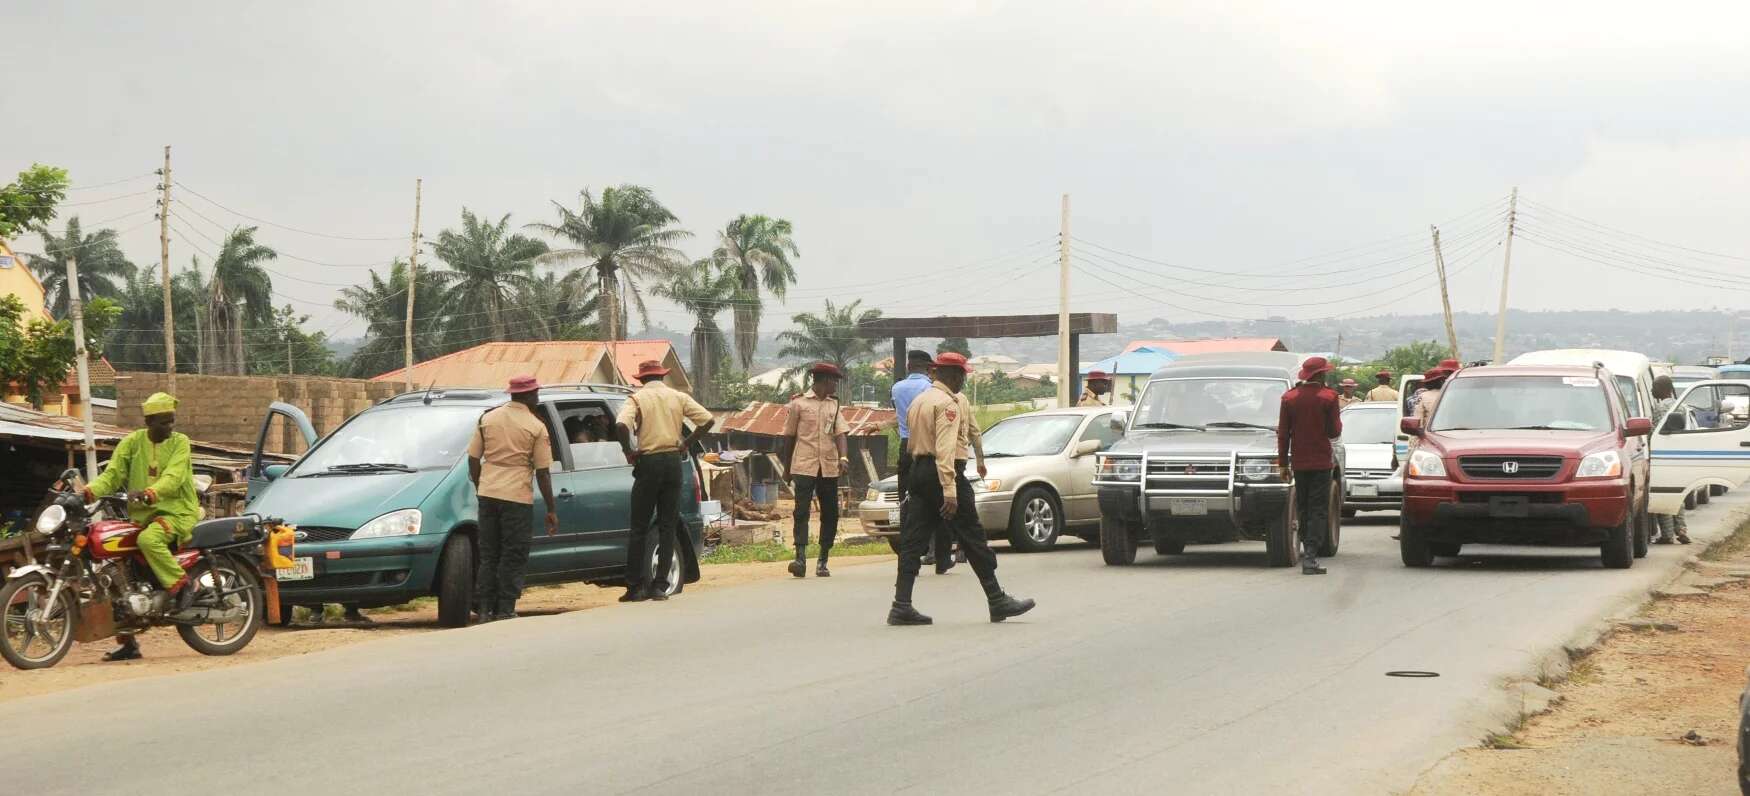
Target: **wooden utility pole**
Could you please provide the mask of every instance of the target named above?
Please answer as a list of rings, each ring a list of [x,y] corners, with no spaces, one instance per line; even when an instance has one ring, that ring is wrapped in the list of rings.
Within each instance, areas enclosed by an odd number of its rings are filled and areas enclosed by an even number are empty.
[[[1501,291],[1498,314],[1493,362],[1498,365],[1503,362],[1505,350],[1506,318],[1508,306],[1508,293],[1512,245],[1516,226],[1517,187],[1513,187],[1509,210],[1509,226],[1505,244]]]
[[[1431,224],[1431,229],[1435,259],[1435,264],[1440,287],[1445,325],[1453,358],[1462,360],[1451,307],[1448,289],[1447,276],[1441,247],[1439,230]]]
[[[83,322],[83,310],[77,273],[76,254],[70,254],[67,262],[66,287],[76,350],[76,371],[82,411],[83,443],[87,484],[97,479],[97,465],[94,436],[88,352],[86,346]]]
[[[415,290],[417,271],[417,259],[420,242],[420,219],[422,196],[422,178],[417,178],[416,183],[416,198],[414,219],[411,237],[411,248],[407,279],[406,315],[404,339],[405,358],[404,375],[405,386],[408,391],[414,390],[412,369],[414,365],[413,331],[415,300]]]
[[[171,277],[169,262],[169,244],[168,221],[170,210],[172,176],[170,158],[171,147],[167,144],[164,148],[164,162],[161,172],[159,209],[161,256],[161,275],[163,294],[163,322],[166,364],[167,391],[174,395],[176,391],[175,335]]]
[[[286,344],[287,350],[287,375],[295,375],[293,347],[293,340],[291,335],[291,331],[288,327]]]
[[[1075,373],[1080,363],[1072,362],[1070,312],[1070,199],[1067,193],[1062,195],[1060,227],[1060,296],[1058,320],[1059,347],[1058,402],[1061,409],[1073,406],[1074,396],[1071,391]]]

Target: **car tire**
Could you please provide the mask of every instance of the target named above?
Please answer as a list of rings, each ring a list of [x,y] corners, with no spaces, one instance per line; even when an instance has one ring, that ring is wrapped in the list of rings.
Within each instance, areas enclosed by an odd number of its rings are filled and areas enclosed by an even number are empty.
[[[1711,502],[1712,492],[1711,487],[1704,487],[1695,491],[1696,501],[1698,505],[1705,505]]]
[[[1713,496],[1722,496],[1727,493],[1728,487],[1717,485],[1710,485],[1708,488]]]
[[[1167,526],[1163,524],[1152,530],[1153,544],[1155,550],[1158,555],[1178,555],[1184,552],[1187,543],[1182,539],[1173,537]]]
[[[1324,540],[1318,552],[1320,556],[1333,557],[1339,553],[1342,528],[1342,513],[1340,509],[1344,492],[1344,486],[1340,480],[1334,479],[1330,490],[1330,503],[1327,510],[1327,516],[1329,523]]]
[[[1285,504],[1279,516],[1271,519],[1267,526],[1265,537],[1268,565],[1272,567],[1292,567],[1299,563],[1299,547],[1298,520],[1295,509],[1295,488],[1291,486],[1287,493]]]
[[[1041,486],[1030,486],[1020,491],[1011,507],[1008,534],[1011,546],[1021,552],[1042,552],[1054,546],[1063,531],[1064,515],[1061,502],[1051,490]]]
[[[1698,506],[1698,499],[1695,492],[1689,492],[1684,497],[1684,510],[1695,510]]]
[[[1102,516],[1100,540],[1102,555],[1105,564],[1109,566],[1128,566],[1134,564],[1137,551],[1137,541],[1126,523]]]
[[[1424,568],[1432,565],[1434,558],[1434,549],[1424,529],[1411,523],[1407,514],[1400,514],[1399,540],[1401,561],[1408,568]]]
[[[1644,503],[1635,514],[1633,549],[1634,558],[1644,558],[1648,555],[1652,531],[1652,520]]]
[[[1628,569],[1634,564],[1634,514],[1631,510],[1619,525],[1609,530],[1607,538],[1600,546],[1600,556],[1604,567],[1614,569]]]
[[[1462,547],[1462,543],[1446,542],[1429,542],[1428,545],[1430,551],[1433,556],[1442,557],[1455,557],[1460,554]]]
[[[439,566],[438,593],[438,623],[444,627],[465,627],[468,623],[474,597],[474,551],[467,536],[453,532],[445,542]]]

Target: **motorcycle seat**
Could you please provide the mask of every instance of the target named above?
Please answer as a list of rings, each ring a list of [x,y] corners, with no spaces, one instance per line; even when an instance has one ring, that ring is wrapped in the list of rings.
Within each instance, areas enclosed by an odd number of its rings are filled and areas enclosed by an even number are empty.
[[[252,531],[252,523],[247,519],[239,517],[227,517],[207,520],[197,523],[192,532],[192,538],[182,549],[195,549],[221,546],[248,539]]]

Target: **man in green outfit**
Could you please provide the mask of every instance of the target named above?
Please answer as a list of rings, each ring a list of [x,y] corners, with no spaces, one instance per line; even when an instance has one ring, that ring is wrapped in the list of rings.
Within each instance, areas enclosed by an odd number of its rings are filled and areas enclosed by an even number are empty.
[[[174,557],[171,545],[187,543],[203,514],[193,477],[190,442],[185,435],[173,432],[177,399],[163,392],[152,394],[142,405],[146,428],[132,432],[117,445],[104,471],[84,491],[87,502],[123,490],[127,491],[129,518],[143,527],[138,544],[156,579],[174,596],[184,590],[187,575]],[[142,657],[136,639],[131,635],[119,635],[120,647],[104,656],[105,661],[133,660]]]

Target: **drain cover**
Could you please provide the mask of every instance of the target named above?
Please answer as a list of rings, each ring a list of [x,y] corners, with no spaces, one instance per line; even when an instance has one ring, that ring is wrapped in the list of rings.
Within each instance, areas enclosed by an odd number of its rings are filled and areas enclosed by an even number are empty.
[[[1411,670],[1399,670],[1397,671],[1389,671],[1384,674],[1389,677],[1412,678],[1435,678],[1440,676],[1438,672]]]

